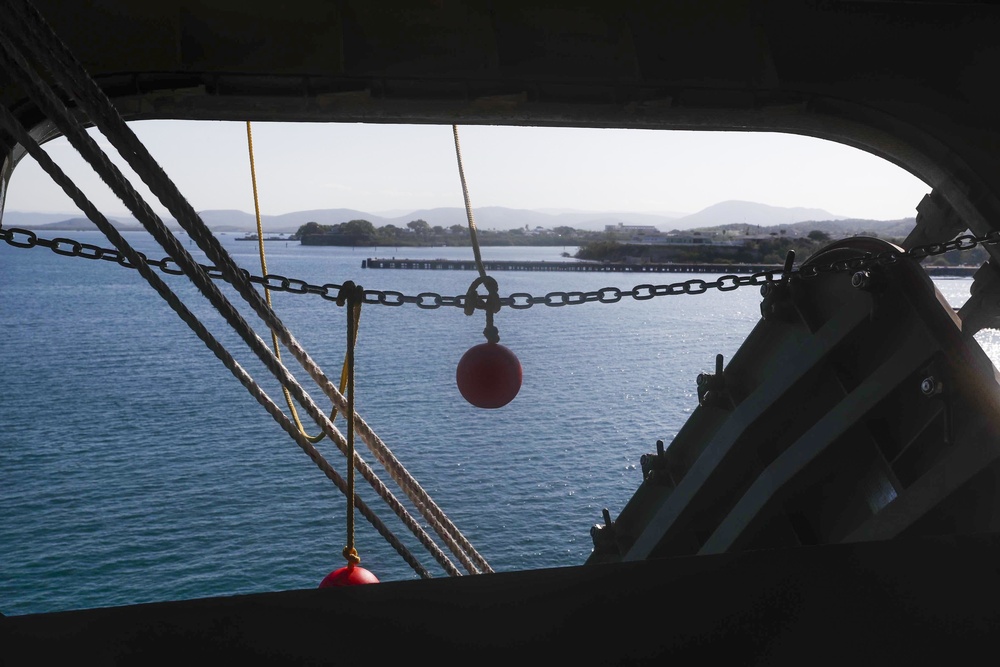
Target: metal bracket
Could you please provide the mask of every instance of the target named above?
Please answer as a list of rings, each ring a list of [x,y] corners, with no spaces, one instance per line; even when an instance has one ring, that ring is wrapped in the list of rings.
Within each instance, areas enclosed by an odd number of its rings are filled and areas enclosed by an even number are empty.
[[[643,480],[647,483],[659,486],[675,487],[675,484],[670,474],[667,457],[663,441],[657,439],[656,444],[657,449],[656,453],[650,454],[643,454],[640,458],[640,463],[643,475]]]
[[[602,514],[603,514],[604,524],[594,524],[591,529],[591,535],[596,553],[608,555],[619,555],[619,550],[617,544],[617,537],[614,523],[611,519],[609,510],[604,508]]]
[[[731,407],[731,401],[726,386],[726,381],[723,369],[723,355],[719,353],[716,357],[715,374],[700,373],[697,378],[697,384],[699,405],[711,405],[726,408]]]

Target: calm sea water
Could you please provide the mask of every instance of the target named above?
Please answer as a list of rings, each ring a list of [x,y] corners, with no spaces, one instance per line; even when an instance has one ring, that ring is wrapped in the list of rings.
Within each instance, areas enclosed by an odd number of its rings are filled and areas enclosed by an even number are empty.
[[[0,611],[8,615],[315,587],[327,572],[343,565],[347,506],[338,490],[135,271],[105,262],[62,257],[45,248],[19,249],[0,243],[0,549]],[[464,402],[455,385],[455,367],[466,349],[483,341],[483,313],[467,317],[458,308],[364,306],[357,346],[356,409],[497,572],[581,564],[593,548],[589,532],[606,507],[615,517],[642,481],[639,460],[660,439],[669,442],[697,405],[696,376],[713,368],[716,353],[729,359],[759,319],[759,293],[746,288],[731,292],[504,311],[495,316],[502,342],[517,354],[523,366],[524,384],[514,401],[500,410],[479,410]],[[267,271],[319,284],[354,281],[369,289],[464,295],[476,272],[361,269],[366,256],[471,259],[471,248],[354,249],[268,242]],[[339,377],[346,341],[344,310],[318,296],[272,293],[275,311],[329,376]],[[592,290],[713,276],[495,272],[502,294]],[[282,407],[280,387],[184,277],[164,277]],[[408,564],[359,516],[354,540],[364,566],[384,581],[417,578]],[[434,576],[447,576],[359,476],[359,493]],[[575,248],[488,248],[483,248],[484,259],[560,260]],[[221,237],[239,265],[260,274],[257,244]],[[937,282],[953,306],[964,303],[972,280],[952,279]],[[144,233],[128,233],[130,243],[155,258],[164,254]],[[322,407],[327,404],[287,352],[282,357]],[[343,475],[343,457],[327,439],[318,448]],[[110,248],[94,231],[66,236]],[[359,440],[358,449],[390,487],[396,489]],[[983,344],[996,360],[998,340],[986,339]]]

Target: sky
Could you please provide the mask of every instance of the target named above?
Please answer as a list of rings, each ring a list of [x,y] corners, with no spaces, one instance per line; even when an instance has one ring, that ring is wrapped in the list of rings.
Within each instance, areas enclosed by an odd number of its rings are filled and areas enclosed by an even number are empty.
[[[790,134],[766,133],[477,126],[459,126],[459,144],[472,208],[495,206],[543,210],[624,211],[687,215],[727,200],[750,201],[774,206],[820,208],[836,216],[880,220],[914,217],[917,205],[930,188],[914,176],[879,157],[837,143]],[[254,164],[261,215],[332,208],[348,208],[375,214],[401,215],[422,209],[465,206],[451,125],[421,125],[276,123],[257,122],[251,125]],[[246,123],[215,121],[157,121],[131,122],[134,132],[195,209],[255,211]],[[76,207],[28,156],[15,169],[6,198],[6,211],[77,213]],[[97,177],[63,138],[42,146],[106,215],[126,215],[126,208]],[[124,171],[158,214],[166,212],[126,167]],[[90,131],[117,164],[123,163],[101,134]]]

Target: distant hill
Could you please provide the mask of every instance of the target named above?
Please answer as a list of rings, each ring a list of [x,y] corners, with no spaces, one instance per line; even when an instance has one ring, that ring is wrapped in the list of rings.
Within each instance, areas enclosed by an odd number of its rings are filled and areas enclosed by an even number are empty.
[[[752,202],[732,200],[715,204],[696,213],[674,220],[677,230],[695,229],[733,224],[770,226],[796,223],[804,221],[819,220],[825,221],[846,219],[848,216],[836,215],[821,209],[794,207],[790,208],[773,206]]]
[[[852,218],[827,220],[810,220],[788,224],[766,225],[732,224],[695,228],[691,230],[706,233],[738,232],[753,235],[784,234],[792,237],[806,236],[812,231],[821,231],[828,234],[831,238],[860,235],[872,235],[887,239],[904,239],[913,229],[916,221],[914,217],[887,221]]]
[[[778,207],[743,201],[725,201],[689,215],[619,211],[605,212],[583,211],[544,211],[498,207],[475,208],[473,212],[477,228],[504,231],[516,228],[554,228],[564,226],[586,231],[603,231],[606,226],[619,224],[652,226],[664,232],[675,230],[702,230],[716,228],[743,229],[753,225],[755,233],[768,233],[800,226],[808,227],[803,233],[816,229],[835,235],[854,234],[872,230],[882,236],[905,236],[913,224],[913,218],[888,222],[852,219],[819,209]],[[454,225],[468,226],[466,210],[460,206],[416,210],[404,215],[386,216],[344,208],[302,211],[278,215],[262,215],[262,224],[266,233],[292,233],[308,222],[330,225],[357,219],[367,220],[378,228],[390,224],[403,228],[411,221],[422,219],[432,226],[450,227]],[[78,213],[40,213],[5,211],[3,218],[4,226],[57,230],[94,230],[94,225]],[[253,214],[237,210],[210,210],[200,212],[201,217],[213,231],[235,233],[256,231],[256,219]],[[137,221],[129,217],[112,217],[112,221],[118,228],[141,227]],[[888,226],[906,229],[898,234],[883,231]],[[173,229],[180,228],[174,220],[167,218],[166,223]]]
[[[551,213],[526,209],[517,209],[502,207],[482,207],[473,209],[474,219],[478,228],[506,231],[510,229],[543,227],[550,229],[561,226],[590,231],[602,231],[605,226],[620,223],[635,225],[653,225],[665,231],[671,228],[675,218],[661,214],[626,212],[598,212],[576,211]],[[422,219],[432,226],[450,227],[454,225],[468,226],[467,210],[458,206],[416,210],[404,215],[384,216],[351,209],[330,209],[303,211],[277,215],[262,215],[262,225],[267,233],[287,233],[297,231],[299,227],[309,222],[331,225],[358,219],[369,220],[376,228],[391,224],[403,228],[411,221]],[[29,228],[70,229],[94,229],[93,225],[78,214],[27,213],[15,211],[6,211],[3,219],[4,225]],[[211,210],[198,212],[203,220],[214,232],[247,232],[256,230],[256,217],[251,213],[235,210]],[[134,218],[116,217],[111,219],[118,226],[140,226]],[[177,228],[175,220],[167,220],[168,226]]]
[[[2,221],[5,227],[19,227],[33,229],[45,227],[52,229],[95,229],[94,225],[78,212],[73,213],[23,212],[9,210],[4,211]],[[130,217],[108,217],[113,223],[122,224],[138,224]]]

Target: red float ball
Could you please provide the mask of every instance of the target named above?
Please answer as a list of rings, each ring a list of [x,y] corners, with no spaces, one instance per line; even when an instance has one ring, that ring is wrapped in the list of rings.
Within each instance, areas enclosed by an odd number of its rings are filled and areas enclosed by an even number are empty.
[[[509,403],[518,394],[522,381],[522,368],[516,355],[506,347],[498,343],[486,342],[475,346],[466,351],[459,362],[456,373],[457,385],[463,397],[472,405],[482,408],[499,408]]]
[[[324,578],[320,583],[319,588],[342,586],[348,586],[379,583],[379,580],[369,571],[363,568],[353,565],[349,565],[333,571]]]

